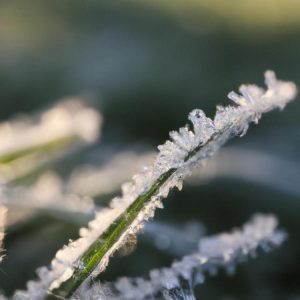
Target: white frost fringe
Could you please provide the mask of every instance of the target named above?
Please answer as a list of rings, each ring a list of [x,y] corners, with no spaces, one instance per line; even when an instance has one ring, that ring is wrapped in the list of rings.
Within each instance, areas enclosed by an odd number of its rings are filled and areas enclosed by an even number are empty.
[[[238,106],[218,107],[214,120],[206,117],[203,111],[198,109],[192,111],[188,116],[193,125],[193,131],[189,130],[189,125],[170,133],[171,140],[158,147],[160,151],[153,165],[140,174],[133,176],[133,183],[127,183],[122,186],[123,193],[122,197],[117,197],[111,200],[110,207],[100,211],[94,220],[90,222],[88,227],[80,230],[80,238],[57,252],[56,257],[52,260],[50,268],[46,267],[39,268],[37,271],[39,279],[35,281],[29,281],[27,285],[27,291],[20,291],[15,294],[15,299],[28,299],[35,300],[42,299],[47,290],[59,287],[61,283],[70,278],[76,265],[80,265],[80,257],[85,251],[117,217],[121,215],[134,201],[140,195],[146,192],[158,179],[161,175],[173,168],[177,169],[166,183],[162,185],[158,193],[148,202],[128,229],[123,234],[115,245],[105,255],[93,275],[95,275],[104,270],[108,263],[109,257],[125,242],[128,235],[133,234],[141,229],[144,221],[152,217],[156,208],[162,206],[160,199],[167,196],[170,189],[175,186],[181,189],[183,179],[190,174],[194,166],[201,161],[210,157],[230,138],[237,135],[243,135],[247,130],[250,122],[257,123],[262,114],[276,108],[283,109],[288,102],[295,98],[297,91],[295,84],[291,82],[284,82],[276,79],[274,72],[268,70],[265,74],[266,91],[254,85],[244,85],[240,87],[241,96],[234,92],[228,93],[228,98],[234,101]]]
[[[179,261],[173,263],[170,268],[155,269],[150,272],[147,280],[141,277],[135,278],[129,278],[125,277],[118,279],[115,283],[107,284],[95,283],[91,286],[83,285],[72,299],[75,300],[83,299],[90,300],[129,300],[156,299],[155,296],[160,295],[159,299],[176,299],[170,296],[180,292],[193,294],[193,287],[204,282],[206,274],[216,274],[219,268],[225,268],[228,272],[232,273],[237,263],[245,261],[249,256],[253,257],[260,248],[267,252],[273,248],[280,246],[287,236],[283,231],[276,229],[278,222],[276,218],[272,215],[255,214],[241,229],[235,229],[229,233],[224,233],[200,239],[198,252],[186,256]],[[183,289],[181,285],[182,281],[187,282],[188,286]]]
[[[35,157],[39,152],[43,153],[46,150],[37,152],[32,150],[38,149],[53,143],[73,138],[88,143],[94,142],[98,137],[102,121],[101,115],[94,109],[87,107],[77,98],[67,98],[57,104],[53,107],[34,119],[26,117],[19,117],[7,122],[0,123],[0,159],[4,159],[19,153],[25,153],[27,158],[19,159],[19,163],[0,164],[0,179],[2,183],[6,183],[31,171],[35,167],[51,159],[51,151],[46,151],[47,155]],[[56,156],[52,153],[53,159]],[[25,152],[28,151],[31,155]]]
[[[101,122],[101,118],[97,112],[93,109],[85,107],[77,98],[69,98],[59,103],[52,108],[48,110],[40,116],[38,122],[34,122],[26,118],[20,119],[16,119],[11,122],[4,122],[0,124],[0,135],[1,139],[0,156],[17,151],[21,151],[31,147],[38,146],[52,141],[58,139],[74,135],[76,135],[87,141],[94,141],[98,135],[99,123]]]

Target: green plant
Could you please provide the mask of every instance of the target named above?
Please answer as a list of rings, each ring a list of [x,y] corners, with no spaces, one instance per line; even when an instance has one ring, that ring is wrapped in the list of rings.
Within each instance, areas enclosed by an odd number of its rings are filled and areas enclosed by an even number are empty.
[[[244,85],[240,87],[241,96],[233,92],[229,93],[228,97],[235,102],[235,106],[219,107],[213,120],[205,116],[202,110],[196,109],[189,114],[189,120],[194,128],[190,129],[190,124],[170,133],[171,140],[158,147],[159,152],[152,166],[148,167],[144,172],[133,177],[133,182],[124,184],[122,197],[115,197],[110,203],[109,207],[99,211],[88,227],[80,230],[80,238],[58,251],[49,268],[45,267],[38,269],[39,280],[28,282],[28,291],[17,291],[14,299],[61,299],[75,297],[79,297],[85,293],[85,289],[88,284],[87,279],[93,278],[107,268],[110,256],[122,246],[143,227],[144,222],[153,217],[156,208],[163,208],[161,199],[167,197],[170,189],[177,187],[180,191],[184,179],[191,174],[194,168],[214,155],[225,142],[235,136],[241,136],[245,134],[251,122],[257,123],[262,114],[276,108],[283,109],[286,104],[296,97],[296,88],[293,83],[278,81],[272,71],[266,71],[265,78],[267,87],[266,91],[254,85]],[[220,250],[216,257],[221,258],[221,265],[228,267],[228,262],[235,262],[246,249],[247,254],[261,246],[278,246],[284,239],[284,234],[275,230],[277,221],[272,217],[257,217],[239,233],[238,237],[233,234],[231,238],[232,242],[222,248],[218,246],[222,242],[222,238],[203,240],[208,243],[212,251]],[[177,292],[169,290],[161,296],[171,299],[173,293],[175,298]],[[129,288],[127,296],[122,291],[121,299],[138,299],[131,296]],[[200,248],[200,256],[209,260],[207,251]],[[234,244],[236,251],[232,256],[227,253]],[[97,295],[93,292],[90,299],[97,299]],[[244,244],[239,244],[239,237],[243,237]],[[182,265],[189,263],[189,259],[184,259]],[[189,268],[189,273],[196,267],[193,262],[193,267]],[[97,286],[92,290],[101,293]],[[199,265],[204,264],[198,258]],[[265,226],[270,229],[265,231]],[[180,271],[177,275],[181,277]],[[217,241],[212,243],[208,241]]]

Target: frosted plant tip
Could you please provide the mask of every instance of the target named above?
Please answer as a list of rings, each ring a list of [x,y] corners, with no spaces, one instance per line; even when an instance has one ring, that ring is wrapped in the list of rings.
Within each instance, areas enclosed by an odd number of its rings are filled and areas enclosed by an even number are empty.
[[[283,109],[287,103],[295,98],[297,94],[297,89],[296,85],[292,82],[286,82],[278,80],[274,71],[268,70],[264,73],[265,79],[265,83],[268,89],[265,91],[261,88],[255,85],[241,85],[239,89],[241,95],[237,94],[236,92],[232,91],[226,96],[238,105],[243,106],[252,106],[261,111],[262,112],[266,111],[267,108],[272,108],[277,105],[281,109]]]

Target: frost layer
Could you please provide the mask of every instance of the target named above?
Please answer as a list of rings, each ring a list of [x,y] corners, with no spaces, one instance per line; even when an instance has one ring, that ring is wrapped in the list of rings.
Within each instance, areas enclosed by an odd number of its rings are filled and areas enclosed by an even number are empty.
[[[75,135],[87,141],[94,141],[98,135],[99,123],[102,121],[99,115],[95,110],[83,106],[81,102],[77,99],[68,99],[58,104],[41,115],[38,121],[35,122],[26,118],[13,120],[12,122],[5,122],[0,124],[0,137],[2,142],[0,149],[0,157],[6,154],[45,144],[51,141],[69,136]]]
[[[84,106],[79,99],[71,98],[61,102],[34,119],[25,117],[13,119],[12,121],[0,123],[0,182],[6,183],[31,172],[37,167],[62,154],[63,150],[67,148],[72,149],[79,141],[87,143],[93,142],[97,139],[102,121],[101,115],[94,109]]]
[[[128,213],[127,209],[139,196],[144,194],[152,188],[164,175],[168,175],[159,189],[145,204],[133,222],[125,229],[115,244],[107,251],[92,275],[96,275],[106,268],[110,256],[125,242],[128,237],[141,229],[145,220],[153,217],[155,209],[163,207],[160,199],[167,196],[170,189],[175,186],[181,190],[183,179],[192,172],[193,167],[202,161],[210,157],[231,137],[245,134],[251,122],[257,123],[262,114],[276,108],[283,109],[288,102],[295,98],[297,91],[294,83],[280,81],[276,79],[274,72],[268,70],[265,74],[266,91],[255,85],[242,85],[240,89],[241,95],[231,91],[227,96],[237,105],[224,107],[218,105],[216,114],[213,120],[205,116],[203,110],[195,109],[189,115],[189,119],[193,125],[193,131],[188,125],[170,133],[171,140],[158,147],[159,152],[153,165],[145,169],[143,173],[133,176],[133,182],[123,184],[122,188],[123,196],[112,199],[109,207],[99,212],[89,226],[80,230],[80,238],[58,251],[49,268],[45,267],[38,269],[38,280],[28,282],[27,291],[16,292],[15,299],[42,299],[47,291],[57,288],[72,276],[75,269],[84,268],[80,259],[89,246],[98,239],[105,230],[120,216]]]
[[[195,299],[193,293],[193,289],[195,285],[203,283],[205,278],[206,274],[216,274],[219,268],[224,268],[231,273],[234,269],[237,263],[246,261],[250,255],[252,258],[260,248],[267,252],[273,248],[280,246],[287,236],[283,231],[276,229],[278,222],[274,216],[268,215],[257,214],[247,223],[240,229],[235,229],[229,233],[224,233],[200,239],[198,252],[186,256],[179,261],[173,263],[170,268],[157,269],[150,271],[147,279],[141,277],[137,278],[121,278],[114,283],[101,285],[97,282],[91,286],[87,286],[83,285],[78,292],[72,299],[102,300],[106,299],[113,300],[160,299]]]

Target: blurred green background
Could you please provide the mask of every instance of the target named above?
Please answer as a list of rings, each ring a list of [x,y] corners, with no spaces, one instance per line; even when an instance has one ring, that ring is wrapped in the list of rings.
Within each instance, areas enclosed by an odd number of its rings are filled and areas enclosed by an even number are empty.
[[[17,1],[0,1],[0,118],[4,120],[17,113],[29,113],[42,110],[64,96],[83,95],[91,105],[100,110],[104,117],[103,135],[99,144],[67,160],[57,168],[65,176],[75,162],[100,161],[103,149],[113,149],[117,151],[139,145],[152,150],[166,139],[169,131],[185,124],[188,112],[197,107],[203,109],[209,116],[213,116],[216,104],[227,104],[226,94],[240,84],[248,82],[262,84],[263,72],[267,69],[274,69],[280,79],[294,80],[299,87],[300,79],[300,2],[293,0],[244,1],[232,0],[223,1],[211,0],[160,0],[113,1],[71,0]],[[299,177],[294,179],[293,191],[284,190],[236,179],[217,178],[197,187],[186,186],[182,192],[174,192],[165,201],[166,209],[158,212],[156,219],[180,224],[194,218],[204,223],[208,233],[219,232],[241,224],[254,212],[271,212],[277,215],[282,225],[289,232],[289,240],[282,248],[239,267],[235,276],[229,277],[222,274],[216,278],[210,279],[196,290],[199,299],[300,299],[300,223],[299,219],[300,205]],[[26,281],[34,276],[34,270],[40,265],[49,263],[52,256],[68,239],[77,237],[77,229],[74,225],[45,218],[39,223],[7,236],[7,258],[0,270],[0,285],[8,295],[16,288],[24,288]],[[300,167],[300,104],[296,101],[287,107],[283,113],[273,112],[264,117],[258,126],[252,126],[245,139],[231,141],[230,146],[270,153]],[[136,252],[126,257],[115,257],[101,279],[110,280],[123,275],[142,275],[153,267],[167,266],[175,258],[139,241]],[[26,239],[28,247],[20,258],[19,247]],[[284,181],[286,177],[283,171],[275,175]],[[109,157],[107,151],[101,162]]]

